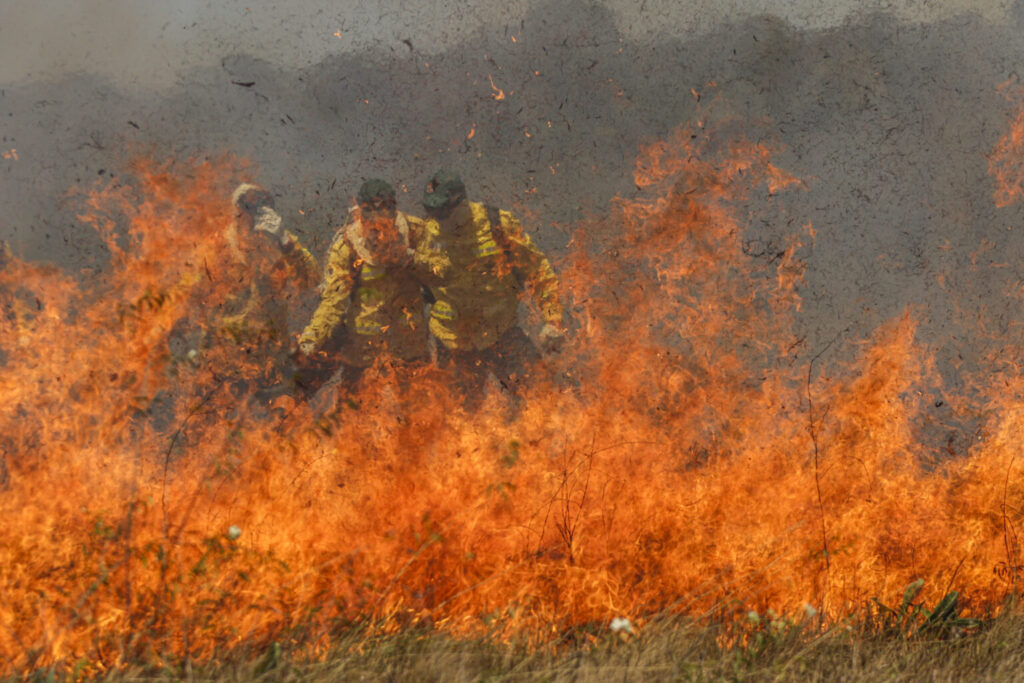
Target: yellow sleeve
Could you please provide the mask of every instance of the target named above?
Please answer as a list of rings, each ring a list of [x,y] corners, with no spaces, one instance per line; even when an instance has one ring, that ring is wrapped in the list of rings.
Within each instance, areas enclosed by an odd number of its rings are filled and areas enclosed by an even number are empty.
[[[354,255],[341,231],[330,247],[322,285],[320,301],[309,322],[300,336],[300,343],[312,342],[315,348],[320,348],[342,322],[349,306],[349,298],[354,285],[356,272]]]
[[[218,323],[219,332],[228,336],[237,341],[242,339],[250,330],[250,318],[258,308],[260,297],[258,284],[254,281],[249,283],[248,288],[230,296],[225,303],[228,310],[236,310],[235,313],[221,316]]]
[[[429,286],[436,286],[442,284],[451,267],[450,260],[440,245],[439,236],[439,227],[435,220],[420,221],[417,227],[413,228],[410,220],[410,232],[418,231],[416,245],[412,245],[412,235],[410,234],[410,244],[414,247],[413,266],[415,275],[422,284]]]
[[[408,234],[409,248],[414,251],[428,236],[428,221],[410,214],[406,213],[404,214],[409,230]],[[433,220],[429,222],[437,225]]]
[[[281,249],[286,259],[297,275],[300,283],[303,287],[311,286],[319,280],[320,276],[319,264],[311,252],[302,245],[297,236],[286,230]]]
[[[533,243],[529,236],[524,232],[520,223],[509,211],[500,210],[500,230],[504,239],[508,241],[511,255],[514,261],[513,266],[520,271],[530,292],[546,323],[562,326],[563,312],[558,295],[558,280],[546,256]]]

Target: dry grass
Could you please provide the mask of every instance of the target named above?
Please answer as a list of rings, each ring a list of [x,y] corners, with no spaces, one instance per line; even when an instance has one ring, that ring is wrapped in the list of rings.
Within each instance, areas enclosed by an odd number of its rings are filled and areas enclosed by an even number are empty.
[[[794,625],[778,630],[756,627],[749,631],[746,646],[720,647],[719,628],[669,621],[651,624],[640,635],[628,637],[584,628],[567,635],[564,641],[539,650],[478,640],[457,640],[429,631],[413,631],[369,640],[356,632],[342,638],[330,656],[321,662],[299,662],[276,644],[261,652],[236,652],[229,661],[201,666],[186,663],[163,669],[136,669],[109,674],[97,680],[115,682],[152,680],[277,681],[600,681],[701,680],[760,681],[1019,681],[1024,670],[1024,616],[1003,616],[987,622],[973,634],[944,633],[940,638],[880,631],[875,623],[822,630]],[[36,673],[35,680],[71,680],[44,670]]]

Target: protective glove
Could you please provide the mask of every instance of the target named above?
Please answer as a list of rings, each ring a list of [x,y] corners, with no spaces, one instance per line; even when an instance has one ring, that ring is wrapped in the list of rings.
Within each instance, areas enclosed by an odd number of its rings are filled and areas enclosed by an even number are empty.
[[[236,188],[232,195],[232,203],[252,221],[252,228],[257,231],[266,233],[277,241],[283,249],[289,245],[289,239],[282,227],[282,218],[274,209],[274,203],[272,195],[266,190],[260,186],[248,183],[243,183]]]
[[[540,330],[538,337],[542,350],[546,353],[555,353],[559,352],[564,344],[565,338],[564,331],[552,324],[547,323]]]
[[[312,356],[316,350],[316,345],[313,340],[300,338],[298,344],[298,352],[304,357],[308,358]]]
[[[253,223],[253,229],[260,232],[264,232],[279,242],[282,247],[290,243],[289,237],[282,228],[282,218],[272,207],[264,206],[258,209],[254,216]]]

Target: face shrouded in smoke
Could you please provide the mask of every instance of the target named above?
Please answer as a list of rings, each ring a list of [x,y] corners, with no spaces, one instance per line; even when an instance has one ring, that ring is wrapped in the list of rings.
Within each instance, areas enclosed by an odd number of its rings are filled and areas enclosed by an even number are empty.
[[[364,183],[357,194],[357,198],[362,235],[368,251],[379,264],[397,264],[408,260],[408,246],[400,233],[396,222],[397,216],[397,204],[394,189],[385,181],[378,179],[371,179]]]

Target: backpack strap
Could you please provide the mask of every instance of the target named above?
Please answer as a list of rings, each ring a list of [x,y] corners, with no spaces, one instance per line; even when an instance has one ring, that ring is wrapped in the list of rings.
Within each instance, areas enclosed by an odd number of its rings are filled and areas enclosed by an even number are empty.
[[[351,223],[347,223],[336,231],[335,235],[329,248],[329,253],[339,246],[340,243],[346,243],[354,256],[355,262],[360,264],[353,269],[352,276],[352,284],[348,300],[353,301],[361,283],[361,262],[363,258],[359,250],[350,237],[349,230]]]

